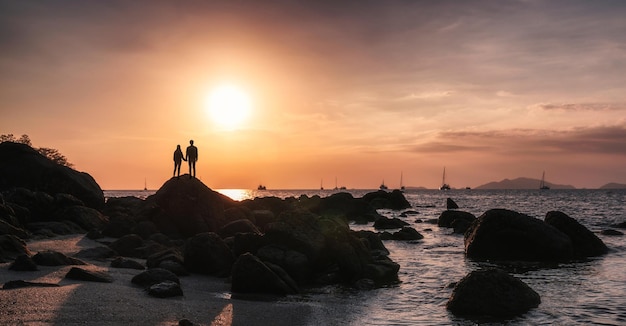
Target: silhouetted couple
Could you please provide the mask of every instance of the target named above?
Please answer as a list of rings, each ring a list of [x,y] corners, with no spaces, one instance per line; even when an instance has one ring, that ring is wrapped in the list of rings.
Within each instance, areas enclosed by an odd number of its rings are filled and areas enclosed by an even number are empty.
[[[183,155],[180,145],[178,145],[174,153],[173,159],[175,164],[174,169],[174,176],[180,177],[180,171],[182,160],[189,162],[189,170],[190,178],[195,178],[196,174],[196,168],[195,166],[198,159],[198,152],[197,147],[194,146],[194,141],[190,139],[190,146],[187,146],[185,158]]]

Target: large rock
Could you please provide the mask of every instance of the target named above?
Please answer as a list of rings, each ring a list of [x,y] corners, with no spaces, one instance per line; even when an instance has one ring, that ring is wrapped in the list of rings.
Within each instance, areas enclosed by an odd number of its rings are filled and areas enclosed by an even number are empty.
[[[464,220],[471,223],[477,218],[474,215],[468,212],[453,210],[447,210],[442,212],[438,219],[438,226],[443,227],[452,227],[453,222],[456,220]]]
[[[344,192],[338,192],[322,199],[317,210],[310,210],[324,216],[328,216],[341,217],[350,220],[361,222],[373,221],[381,216],[371,204],[366,200],[362,198],[354,198],[350,193]],[[375,196],[369,199],[373,200]]]
[[[571,239],[573,246],[574,256],[580,258],[603,255],[608,252],[607,246],[592,232],[575,220],[564,213],[559,211],[551,211],[546,214],[545,221],[548,224],[553,226],[565,234]]]
[[[19,238],[12,235],[0,235],[0,262],[5,262],[14,259],[20,255],[24,255],[31,256],[31,254],[27,247],[25,242]]]
[[[60,252],[48,250],[39,252],[32,257],[33,261],[38,265],[45,266],[53,266],[76,265],[87,265],[82,260],[67,256]]]
[[[224,241],[216,233],[201,233],[189,238],[185,244],[183,256],[184,256],[184,264],[188,271],[212,275],[220,277],[225,277],[229,275],[234,261],[234,257],[231,251]]]
[[[167,270],[159,268],[155,268],[153,269],[149,269],[139,274],[134,276],[131,280],[132,283],[147,288],[155,284],[158,284],[167,281],[176,282],[174,283],[180,284],[180,279],[173,273]]]
[[[99,271],[89,270],[81,268],[76,267],[72,267],[68,272],[65,277],[65,278],[69,279],[86,281],[95,282],[109,283],[113,282],[112,276],[107,273],[103,271]]]
[[[0,146],[0,191],[16,187],[22,187],[45,192],[53,195],[60,193],[70,194],[81,200],[85,205],[100,210],[104,204],[104,196],[101,188],[89,174],[76,171],[68,167],[57,164],[45,157],[29,146],[10,142],[2,142]]]
[[[371,192],[367,194],[362,197],[364,201],[368,203],[373,207],[377,209],[387,209],[400,210],[412,207],[404,195],[401,191],[396,189],[390,192],[385,191],[381,190],[375,192]]]
[[[471,272],[457,283],[447,304],[447,308],[456,315],[477,316],[492,316],[505,318],[510,317],[524,313],[540,304],[540,296],[531,288],[527,284],[503,271],[495,269],[481,270]]]
[[[98,211],[94,209],[89,207],[79,206],[70,206],[63,210],[60,214],[61,219],[65,220],[69,220],[75,223],[85,230],[88,231],[100,229],[104,227],[109,220]]]
[[[283,295],[297,293],[297,290],[288,285],[291,281],[283,279],[269,267],[249,252],[240,256],[234,264],[232,274],[232,283],[231,290],[236,293],[261,293]]]
[[[465,250],[467,257],[480,260],[510,260],[533,261],[562,261],[571,259],[573,255],[573,246],[569,237],[555,228],[538,219],[513,211],[502,209],[493,209],[484,213],[471,226],[465,234]]]
[[[169,180],[156,192],[155,197],[157,205],[164,211],[170,223],[176,227],[178,232],[185,236],[192,236],[199,233],[210,232],[215,232],[225,224],[224,217],[224,203],[229,201],[222,195],[212,190],[197,179],[185,176],[178,178],[173,178]],[[161,230],[164,234],[173,233],[174,230]]]

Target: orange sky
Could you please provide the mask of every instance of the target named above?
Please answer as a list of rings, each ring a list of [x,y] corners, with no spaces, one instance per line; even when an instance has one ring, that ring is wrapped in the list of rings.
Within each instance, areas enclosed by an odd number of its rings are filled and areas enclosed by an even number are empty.
[[[539,179],[545,169],[548,182],[592,189],[609,182],[626,182],[626,4],[618,1],[341,1],[181,1],[76,1],[30,2],[0,0],[0,134],[29,134],[35,146],[58,148],[78,170],[90,173],[104,189],[139,189],[146,178],[149,188],[157,188],[172,175],[172,153],[178,143],[184,148],[192,138],[199,149],[198,175],[210,188],[254,188],[261,182],[269,188],[317,189],[322,179],[326,187],[334,187],[334,180],[349,188],[377,188],[381,181],[398,188],[402,172],[405,186],[439,187],[444,165],[450,185],[459,188],[523,176]],[[227,83],[237,87],[251,98],[251,115],[233,130],[225,130],[211,119],[205,102],[212,89]]]

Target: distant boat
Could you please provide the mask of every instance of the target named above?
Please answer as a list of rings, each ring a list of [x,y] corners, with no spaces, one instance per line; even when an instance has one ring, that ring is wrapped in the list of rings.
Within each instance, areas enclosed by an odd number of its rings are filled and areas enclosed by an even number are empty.
[[[545,171],[543,171],[542,178],[541,180],[539,189],[544,190],[549,190],[550,188],[545,182]]]
[[[443,172],[442,184],[439,189],[442,190],[449,190],[451,189],[449,185],[449,184],[446,183],[445,176],[445,166]]]
[[[387,190],[388,188],[384,183],[384,179],[379,187],[380,190]]]
[[[337,177],[335,177],[335,185],[334,190],[338,190],[339,189],[337,185]]]
[[[400,184],[400,190],[403,190],[401,191],[405,190],[405,186],[403,184],[403,174],[401,171]]]
[[[147,187],[147,179],[144,179],[144,189],[142,190],[147,191],[148,190]]]
[[[266,186],[262,185],[261,183],[257,188],[257,190],[266,190]]]
[[[321,179],[320,184],[320,190],[324,190],[323,183],[323,179]]]

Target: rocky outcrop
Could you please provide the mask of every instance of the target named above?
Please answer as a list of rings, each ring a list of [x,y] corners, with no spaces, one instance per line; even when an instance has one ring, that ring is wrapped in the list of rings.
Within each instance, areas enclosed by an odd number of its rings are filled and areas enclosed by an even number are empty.
[[[224,215],[225,202],[232,202],[232,200],[228,200],[222,195],[214,191],[209,188],[196,178],[181,177],[169,179],[156,193],[155,196],[156,203],[165,214],[164,218],[172,225],[176,228],[179,233],[185,236],[192,236],[199,233],[210,232],[216,232],[219,228],[225,224]]]
[[[297,293],[299,291],[288,284],[295,284],[294,280],[284,279],[289,277],[284,271],[277,273],[260,260],[260,259],[249,253],[239,256],[234,264],[232,272],[232,283],[231,290],[236,293],[262,293],[282,295]]]
[[[513,211],[502,209],[493,209],[484,213],[471,226],[465,234],[465,250],[467,257],[480,260],[510,260],[533,261],[562,261],[571,259],[573,255],[573,246],[569,237],[555,228],[538,219]]]
[[[37,265],[46,266],[53,266],[76,265],[87,265],[82,260],[67,256],[61,252],[53,251],[48,250],[39,252],[33,256],[32,255],[32,259]]]
[[[161,298],[166,298],[170,297],[183,296],[183,292],[181,287],[178,283],[171,281],[164,281],[159,283],[149,286],[146,290],[149,295],[154,297]]]
[[[441,227],[446,227],[448,228],[453,227],[453,222],[457,220],[463,220],[468,222],[471,224],[477,218],[472,214],[468,212],[454,210],[446,210],[441,213],[438,219],[437,225]]]
[[[21,255],[26,255],[31,256],[31,254],[27,247],[25,242],[19,238],[12,235],[0,235],[0,262],[4,262],[12,260]]]
[[[392,218],[383,217],[376,219],[373,225],[374,229],[395,229],[404,227],[409,225],[409,223],[397,218]]]
[[[9,142],[2,142],[0,146],[0,190],[7,190],[12,188],[21,187],[54,195],[59,193],[70,194],[82,201],[86,206],[100,210],[104,204],[104,196],[101,188],[89,174],[76,171],[68,167],[60,165],[48,159],[27,145]]]
[[[370,204],[370,206],[376,209],[385,209],[400,210],[412,207],[409,202],[408,202],[401,191],[396,189],[390,192],[385,191],[381,190],[374,192],[368,193],[361,198],[366,202]]]
[[[457,203],[453,200],[451,198],[447,198],[446,201],[446,206],[448,210],[458,209],[459,207]]]
[[[85,268],[72,267],[64,277],[68,279],[86,281],[92,282],[113,283],[113,278],[109,274],[103,271],[96,271],[84,269]]]
[[[142,287],[147,288],[153,285],[161,283],[166,281],[170,281],[175,283],[180,284],[179,278],[173,273],[169,271],[159,268],[155,268],[153,269],[149,269],[139,274],[134,276],[131,280],[132,283],[138,285]]]
[[[564,213],[559,211],[551,211],[546,214],[545,221],[547,224],[551,225],[565,234],[571,239],[573,246],[574,256],[578,258],[590,257],[595,256],[599,256],[607,253],[609,248],[592,232],[575,220]]]
[[[471,272],[457,283],[449,300],[446,306],[450,311],[456,315],[467,316],[488,316],[506,318],[522,314],[533,308],[537,307],[541,301],[539,294],[522,281],[510,275],[503,271],[495,269],[490,269],[486,270],[479,270]]]
[[[189,238],[185,244],[183,253],[185,266],[188,271],[193,272],[221,277],[225,277],[229,275],[235,259],[230,249],[220,237],[214,233],[201,233]]]

